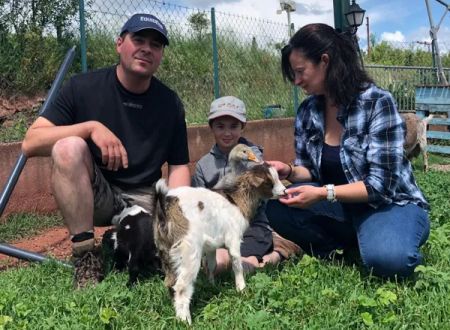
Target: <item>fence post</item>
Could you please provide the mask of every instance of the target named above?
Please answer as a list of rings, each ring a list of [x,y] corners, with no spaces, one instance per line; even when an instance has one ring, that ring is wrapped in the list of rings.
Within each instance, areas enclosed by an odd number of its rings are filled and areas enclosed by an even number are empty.
[[[299,106],[298,88],[298,87],[294,85],[292,89],[293,94],[294,106],[294,117],[296,113]]]
[[[212,36],[213,58],[214,80],[214,94],[215,98],[219,98],[220,96],[219,75],[218,54],[217,44],[216,29],[215,13],[215,9],[213,6],[211,9],[211,22]]]
[[[299,106],[299,102],[298,91],[299,90],[297,86],[293,84],[292,90],[294,105],[294,115],[295,115]],[[290,39],[293,35],[295,32],[295,28],[294,23],[291,23],[289,27],[289,42],[290,40]]]
[[[79,11],[80,33],[80,42],[81,62],[82,72],[87,72],[87,63],[86,46],[86,42],[85,21],[85,15],[84,4],[84,0],[79,0]]]

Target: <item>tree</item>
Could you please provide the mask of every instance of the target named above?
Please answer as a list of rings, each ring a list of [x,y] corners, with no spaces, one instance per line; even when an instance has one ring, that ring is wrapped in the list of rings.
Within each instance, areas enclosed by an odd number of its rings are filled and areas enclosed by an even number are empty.
[[[58,41],[61,41],[64,33],[67,32],[71,22],[75,20],[78,12],[78,0],[61,0],[57,1],[49,0],[0,0],[0,21],[6,26],[4,27],[18,35],[22,35],[28,31],[31,31],[43,37],[44,30],[49,29],[55,31]]]
[[[366,56],[365,62],[369,64],[370,63],[383,65],[406,66],[432,66],[432,61],[431,54],[428,52],[411,48],[409,49],[403,49],[394,47],[387,42],[382,40],[382,42],[371,47],[371,51],[369,56]]]
[[[207,17],[205,12],[199,12],[191,15],[188,19],[189,22],[192,28],[196,33],[197,37],[200,41],[203,37],[205,32],[208,28],[209,24],[209,21]]]
[[[370,37],[369,43],[370,41],[370,47],[375,47],[377,42],[377,38],[375,34],[371,33],[369,39]]]

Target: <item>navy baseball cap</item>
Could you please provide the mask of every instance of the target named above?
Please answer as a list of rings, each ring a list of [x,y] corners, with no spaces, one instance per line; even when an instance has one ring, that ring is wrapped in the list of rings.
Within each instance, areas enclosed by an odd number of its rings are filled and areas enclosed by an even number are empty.
[[[166,45],[169,45],[168,35],[167,30],[164,24],[156,17],[150,14],[137,13],[131,16],[123,26],[120,35],[121,35],[125,32],[129,32],[133,33],[147,29],[151,29],[155,30],[160,33],[163,39],[163,43]]]

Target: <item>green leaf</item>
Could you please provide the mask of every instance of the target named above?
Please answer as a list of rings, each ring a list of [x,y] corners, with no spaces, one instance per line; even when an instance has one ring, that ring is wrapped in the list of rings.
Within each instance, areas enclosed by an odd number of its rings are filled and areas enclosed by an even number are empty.
[[[416,267],[414,271],[414,272],[419,273],[426,273],[427,271],[427,267],[423,265],[420,265]]]
[[[382,305],[387,306],[397,301],[397,295],[393,292],[389,290],[386,290],[382,288],[379,288],[376,292],[376,293],[378,296],[378,300]]]
[[[370,326],[374,324],[372,315],[370,313],[366,312],[360,314],[365,325]]]
[[[364,307],[376,307],[377,305],[377,303],[375,299],[369,297],[364,295],[360,295],[358,298],[359,304]]]
[[[391,323],[397,320],[397,317],[393,311],[389,311],[391,312],[388,312],[386,316],[382,318],[382,323]]]
[[[326,288],[321,291],[321,293],[322,295],[330,298],[334,298],[339,297],[339,295],[336,291],[336,290],[328,288]]]
[[[8,323],[12,322],[13,320],[13,318],[9,316],[5,315],[0,315],[0,330],[1,330],[5,329],[5,325]]]
[[[31,311],[32,313],[32,309],[28,307],[28,306],[21,302],[20,302],[14,306],[13,309],[13,310],[17,316],[22,317],[24,317],[27,316]]]
[[[116,311],[110,308],[106,307],[107,308],[101,308],[99,313],[100,319],[103,324],[110,324],[112,319],[113,319],[117,318],[118,314]]]

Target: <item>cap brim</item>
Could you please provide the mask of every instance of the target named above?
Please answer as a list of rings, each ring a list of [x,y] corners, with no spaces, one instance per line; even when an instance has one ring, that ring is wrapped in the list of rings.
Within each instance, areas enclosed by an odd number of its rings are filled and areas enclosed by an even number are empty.
[[[135,28],[127,29],[126,31],[133,33],[139,32],[145,30],[153,30],[159,32],[160,36],[161,35],[163,42],[165,45],[169,45],[169,41],[167,37],[166,37],[162,31],[156,28],[150,27],[144,27],[140,28]],[[124,30],[122,33],[125,32]]]
[[[234,118],[240,121],[241,122],[246,123],[246,118],[242,115],[236,113],[232,111],[226,110],[221,110],[220,112],[214,113],[208,116],[208,121],[219,117],[229,116]]]

